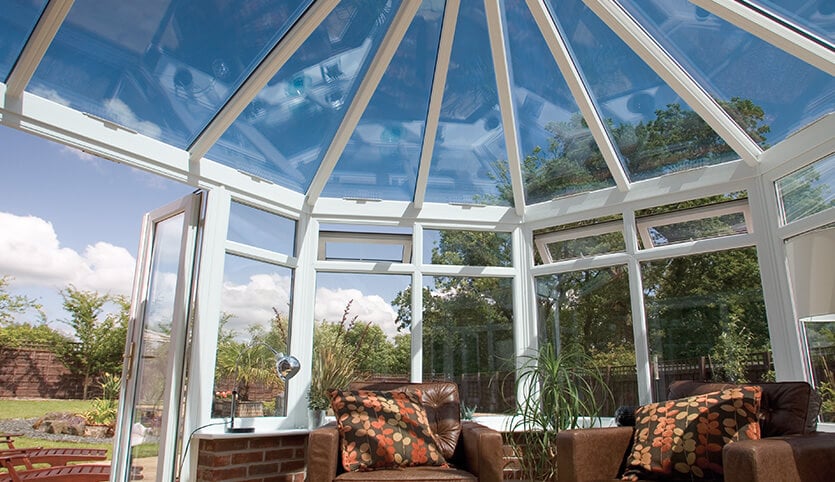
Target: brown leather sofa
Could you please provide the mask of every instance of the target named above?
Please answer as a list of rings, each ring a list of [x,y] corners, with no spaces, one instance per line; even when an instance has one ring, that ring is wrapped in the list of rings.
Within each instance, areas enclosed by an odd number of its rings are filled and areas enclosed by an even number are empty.
[[[822,482],[835,480],[835,433],[825,433],[816,431],[820,399],[808,383],[804,382],[759,383],[762,389],[760,416],[761,439],[741,441],[725,445],[722,456],[725,482],[780,481]],[[563,482],[615,481],[623,473],[633,440],[633,428],[629,426],[572,430],[559,433],[557,439],[558,481]],[[690,381],[677,381],[670,385],[669,400],[726,389],[733,385]]]
[[[450,467],[413,467],[395,470],[379,470],[363,472],[343,472],[340,455],[340,437],[335,422],[310,432],[307,453],[307,478],[309,482],[398,480],[411,481],[467,481],[498,482],[503,479],[503,442],[501,433],[476,423],[460,420],[460,405],[457,384],[449,382],[435,382],[415,384],[390,382],[353,384],[350,389],[383,390],[420,390],[422,394],[422,404],[426,410],[429,422],[441,450]]]

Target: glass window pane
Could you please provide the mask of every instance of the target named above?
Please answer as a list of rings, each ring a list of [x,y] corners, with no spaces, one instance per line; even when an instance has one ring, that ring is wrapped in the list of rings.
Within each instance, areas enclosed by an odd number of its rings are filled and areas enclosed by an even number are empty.
[[[266,345],[280,352],[287,353],[293,270],[257,261],[227,254],[225,258],[223,291],[221,301],[221,315],[215,372],[214,399],[212,406],[212,417],[228,417],[231,413],[231,391],[237,389],[239,393],[237,417],[284,416],[286,410],[284,384],[278,379],[275,369],[275,355]]]
[[[744,214],[740,212],[696,220],[650,227],[650,235],[654,247],[696,240],[741,234],[748,232]]]
[[[565,260],[566,259],[590,257],[599,254],[625,251],[625,244],[622,232],[618,232],[600,235],[584,237],[548,243],[548,249],[553,261]]]
[[[733,160],[740,158],[687,104],[580,0],[549,0],[550,13],[555,19],[595,99],[596,104],[620,153],[625,169],[631,181],[647,179],[669,173]],[[710,45],[702,40],[701,45]]]
[[[492,266],[507,267],[512,266],[512,238],[510,233],[502,232],[445,230],[434,230],[426,229],[424,233],[424,242],[423,263],[450,265],[477,266]]]
[[[558,274],[536,278],[537,304],[538,321],[543,338],[541,342],[554,344],[557,350],[576,344],[582,345],[600,371],[613,394],[614,402],[609,399],[600,416],[612,416],[620,405],[638,405],[636,364],[629,290],[628,273],[626,266],[612,266],[612,267]],[[607,399],[602,393],[600,401]]]
[[[835,110],[835,77],[828,74],[685,0],[625,0],[621,3],[687,71],[749,134],[753,140],[765,147],[774,145],[811,122]],[[797,12],[800,2],[792,2],[792,10]]]
[[[413,200],[427,112],[443,15],[443,3],[424,0],[334,170],[323,192],[323,196],[342,197],[353,197],[408,201]]]
[[[783,222],[787,223],[795,221],[835,206],[835,155],[818,161],[778,180],[776,186],[782,209]]]
[[[313,342],[314,358],[311,400],[321,403],[327,408],[327,390],[331,388],[345,389],[350,382],[368,380],[375,378],[396,379],[406,381],[410,380],[411,336],[408,324],[401,323],[395,303],[404,290],[408,290],[411,283],[411,276],[401,275],[360,274],[344,273],[318,273],[314,313],[315,325]]]
[[[502,2],[506,20],[505,41],[508,49],[512,88],[521,154],[523,159],[523,179],[527,204],[542,202],[561,196],[613,186],[614,182],[604,160],[556,63],[525,2]],[[510,193],[510,185],[503,186],[499,190]]]
[[[4,0],[3,5],[3,14],[0,18],[0,78],[4,82],[8,82],[8,77],[24,46],[36,24],[47,2],[46,0]]]
[[[207,157],[233,168],[238,169],[299,192],[305,192],[319,167],[323,157],[349,106],[401,2],[371,2],[360,0],[341,1],[269,82],[210,150]]]
[[[835,367],[835,312],[831,315],[813,318],[804,322],[808,355],[810,361],[814,383],[822,398],[820,414],[822,422],[835,423],[835,375],[833,371]]]
[[[759,4],[767,8],[802,27],[827,40],[835,45],[835,3],[830,0],[807,0],[800,2],[796,0],[748,0],[754,4]]]
[[[286,32],[308,5],[311,0],[279,0],[249,3],[245,9],[235,2],[202,2],[194,0],[166,0],[154,2],[111,2],[106,5],[96,0],[76,0],[37,69],[28,90],[82,112],[90,113],[184,149],[188,147],[260,61]]]
[[[507,156],[504,141],[504,128],[501,121],[495,75],[483,2],[461,2],[451,56],[426,192],[426,200],[432,202],[458,202],[509,206],[513,202],[508,183],[501,178],[508,171]]]
[[[514,367],[515,363],[512,318],[512,279],[498,278],[424,277],[423,304],[423,380],[452,380],[458,384],[462,408],[474,409],[477,413],[512,413],[515,408]]]
[[[232,201],[227,239],[233,241],[289,255],[294,255],[296,221],[262,210]]]
[[[665,400],[669,384],[673,381],[683,379],[726,381],[731,383],[768,381],[773,379],[769,336],[757,257],[756,248],[746,248],[641,263],[654,392],[655,400]]]

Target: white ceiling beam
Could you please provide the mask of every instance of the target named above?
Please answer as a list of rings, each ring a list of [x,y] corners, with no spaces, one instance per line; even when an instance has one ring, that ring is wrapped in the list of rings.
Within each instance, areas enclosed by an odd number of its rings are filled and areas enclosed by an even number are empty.
[[[489,38],[501,115],[513,195],[514,208],[519,216],[524,216],[525,206],[526,208],[524,187],[522,177],[521,156],[512,94],[512,90],[507,53],[505,47],[503,22],[498,0],[485,0],[485,8],[487,19]]]
[[[619,191],[624,192],[628,191],[630,183],[619,157],[618,151],[608,133],[604,121],[595,107],[590,93],[583,79],[578,67],[571,58],[568,48],[546,6],[543,0],[526,0],[529,8],[578,106],[598,146]]]
[[[333,1],[317,1],[312,4],[287,33],[259,64],[245,81],[235,92],[193,143],[189,149],[190,161],[197,161],[201,159],[240,115],[245,109],[331,12],[339,2]]]
[[[447,0],[445,7],[438,51],[436,61],[433,82],[425,127],[413,204],[416,209],[421,209],[425,200],[426,190],[436,139],[451,54],[457,22],[458,13],[460,6],[460,0]]]
[[[618,4],[613,0],[583,0],[604,22],[698,114],[711,126],[745,162],[752,166],[758,165],[762,150],[719,104],[713,97],[703,89],[659,43]]]
[[[380,45],[373,60],[352,101],[323,158],[322,162],[311,183],[306,197],[308,205],[314,206],[319,198],[336,164],[362,116],[387,68],[415,15],[421,4],[419,1],[405,1],[401,5]]]
[[[746,2],[727,0],[689,0],[694,4],[773,45],[823,71],[835,77],[835,50],[831,43],[787,20],[768,13]]]
[[[19,97],[24,91],[38,66],[74,3],[74,0],[52,0],[46,6],[13,69],[8,78],[6,94],[11,97]]]

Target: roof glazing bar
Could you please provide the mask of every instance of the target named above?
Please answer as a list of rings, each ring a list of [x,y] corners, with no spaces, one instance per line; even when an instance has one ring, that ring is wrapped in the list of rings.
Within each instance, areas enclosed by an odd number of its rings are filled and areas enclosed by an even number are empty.
[[[584,81],[577,65],[573,60],[566,44],[547,8],[543,0],[526,0],[529,8],[579,108],[598,146],[610,172],[620,192],[628,192],[630,183],[622,164],[617,150],[608,133],[603,120],[595,106],[590,93]]]
[[[746,1],[720,0],[689,0],[694,4],[798,58],[831,75],[835,76],[835,48],[828,42],[774,13],[765,11],[761,8],[752,5]]]
[[[504,27],[499,5],[497,0],[485,0],[485,9],[489,34],[490,44],[496,80],[498,97],[508,159],[515,210],[520,217],[524,215],[526,205],[522,177],[521,158],[513,103],[509,69],[503,31]]]
[[[194,142],[189,150],[191,160],[196,161],[202,158],[281,68],[324,20],[336,6],[338,2],[314,2],[271,51],[267,55],[246,80],[234,93]]]
[[[6,95],[10,97],[19,97],[24,91],[38,66],[74,3],[74,0],[52,0],[46,6],[12,71],[9,76],[7,84]]]
[[[744,161],[752,167],[757,165],[762,150],[750,137],[704,89],[681,67],[664,48],[660,45],[614,0],[583,0],[619,37],[683,99],[719,134]]]
[[[419,1],[403,1],[372,62],[365,77],[359,87],[355,96],[335,134],[311,183],[306,198],[309,205],[315,205],[343,151],[361,118],[377,87],[398,48],[421,4]]]
[[[419,209],[423,207],[430,169],[431,162],[434,150],[446,83],[449,64],[457,22],[458,13],[460,6],[460,0],[447,0],[444,12],[444,16],[436,62],[432,88],[424,132],[413,204],[415,208]]]

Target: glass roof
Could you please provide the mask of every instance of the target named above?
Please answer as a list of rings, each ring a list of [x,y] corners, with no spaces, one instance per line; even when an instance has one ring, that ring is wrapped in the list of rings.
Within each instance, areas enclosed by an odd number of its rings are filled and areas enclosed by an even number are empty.
[[[632,48],[636,43],[610,28],[583,0],[498,1],[498,21],[486,14],[496,4],[467,0],[448,5],[445,0],[348,0],[324,4],[310,0],[265,0],[245,3],[190,0],[111,1],[106,9],[94,0],[75,0],[50,42],[48,27],[35,30],[38,19],[53,18],[59,2],[9,0],[0,14],[0,79],[8,83],[14,71],[27,62],[37,64],[24,90],[188,151],[202,145],[205,158],[312,197],[467,203],[510,206],[523,199],[526,205],[613,186],[626,190],[634,182],[740,159],[726,138],[711,126],[727,126],[728,119],[683,101],[683,85],[668,85],[659,69],[679,69],[737,123],[738,138],[750,137],[749,145],[767,149],[835,109],[835,77],[797,57],[749,32],[685,0],[616,0],[626,20],[669,55],[648,65]],[[830,52],[835,51],[835,8],[830,0],[740,0],[761,21],[795,33]],[[48,47],[43,55],[28,53],[20,60],[34,31]],[[541,8],[568,53],[553,51],[554,34],[542,24]],[[398,42],[392,49],[381,49],[383,42]],[[287,55],[272,55],[287,46]],[[222,121],[229,111],[237,118]]]

